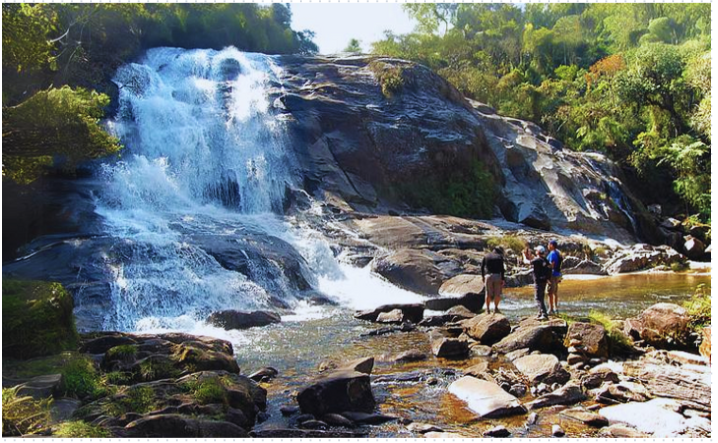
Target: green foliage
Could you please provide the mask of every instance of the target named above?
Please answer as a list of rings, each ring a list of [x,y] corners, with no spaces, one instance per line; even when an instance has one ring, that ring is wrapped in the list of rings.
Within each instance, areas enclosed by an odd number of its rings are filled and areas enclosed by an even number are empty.
[[[170,361],[164,360],[147,359],[140,364],[140,378],[144,381],[150,381],[169,378],[173,378],[178,376],[180,372]]]
[[[89,397],[95,397],[104,393],[104,389],[101,384],[101,378],[92,360],[85,356],[79,356],[67,361],[62,371],[62,382],[60,388],[64,395],[81,399]]]
[[[464,4],[447,6],[427,4],[407,5],[406,9],[420,22],[416,32],[400,36],[387,31],[384,38],[371,46],[375,54],[408,59],[427,65],[448,80],[467,97],[489,104],[504,115],[541,123],[549,134],[563,141],[569,149],[605,153],[632,176],[638,177],[635,183],[638,198],[686,213],[699,213],[704,222],[710,219],[710,154],[710,7],[706,4],[529,4],[522,9],[512,4]]]
[[[129,344],[127,345],[121,345],[110,348],[107,352],[107,356],[111,358],[125,359],[129,359],[134,358],[137,353],[137,346]]]
[[[35,400],[31,397],[17,397],[17,388],[2,388],[2,436],[19,436],[37,433],[47,428],[50,420],[50,411],[51,399]]]
[[[52,60],[51,52],[54,44],[46,37],[57,29],[57,16],[50,5],[42,4],[19,4],[2,3],[2,41],[3,53],[2,60],[3,70],[13,70],[17,72],[38,70],[48,64]]]
[[[490,218],[493,212],[495,196],[494,182],[493,177],[480,160],[475,160],[464,170],[453,170],[444,177],[439,174],[433,179],[420,178],[416,182],[406,183],[397,183],[396,189],[402,199],[417,208],[425,208],[436,214],[453,215],[472,218]]]
[[[109,96],[79,88],[74,90],[66,86],[61,88],[41,91],[19,105],[3,108],[3,175],[25,184],[35,179],[40,169],[37,164],[46,164],[51,157],[61,157],[71,168],[77,161],[105,156],[119,151],[120,147],[116,138],[109,135],[101,128],[100,120],[104,114],[104,109],[109,103]]]
[[[227,393],[220,379],[215,377],[216,378],[207,378],[200,380],[190,380],[184,383],[183,388],[193,396],[199,404],[227,404],[228,400]]]
[[[495,237],[489,237],[487,240],[487,246],[490,250],[497,246],[501,246],[505,250],[510,250],[517,254],[521,254],[527,246],[527,242],[524,238],[514,235],[505,235],[507,236]]]
[[[4,278],[2,284],[3,346],[3,358],[18,358],[22,359],[53,354],[76,348],[78,337],[74,322],[72,296],[58,283],[13,280]]]
[[[607,314],[597,311],[590,311],[588,315],[589,322],[602,325],[606,331],[610,350],[615,353],[621,353],[632,349],[633,345],[631,339],[618,328],[618,324]]]
[[[387,98],[391,98],[402,90],[404,86],[403,69],[398,66],[391,66],[385,63],[379,61],[370,62],[369,68],[373,71],[382,90],[383,95]]]
[[[112,436],[109,431],[96,425],[95,425],[81,421],[62,422],[53,433],[53,437],[68,438],[108,438]]]
[[[701,329],[711,324],[711,287],[705,284],[700,284],[697,287],[691,300],[684,302],[684,307],[686,308],[691,319],[690,324],[691,329],[695,332],[700,332]]]
[[[156,408],[156,404],[154,392],[149,386],[132,386],[126,388],[111,399],[113,400],[105,405],[105,410],[107,414],[114,416],[120,416],[126,413],[131,412],[142,414],[152,411]]]
[[[102,375],[101,380],[101,384],[105,386],[110,385],[127,385],[132,383],[133,378],[133,374],[128,372],[114,371]]]
[[[344,50],[344,52],[353,53],[360,53],[362,52],[361,43],[358,39],[352,38],[347,45]]]

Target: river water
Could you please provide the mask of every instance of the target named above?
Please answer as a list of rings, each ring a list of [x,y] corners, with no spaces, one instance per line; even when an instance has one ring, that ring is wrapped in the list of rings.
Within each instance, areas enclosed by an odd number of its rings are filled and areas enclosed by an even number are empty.
[[[377,356],[376,374],[418,370],[439,375],[442,381],[434,386],[410,382],[377,386],[382,411],[426,419],[441,411],[449,427],[472,422],[472,415],[446,391],[448,363],[435,359],[398,368],[382,361],[382,357],[413,349],[429,351],[428,339],[423,331],[376,337],[360,337],[377,326],[353,319],[352,312],[384,304],[422,301],[425,297],[399,289],[370,273],[369,268],[355,268],[336,259],[329,242],[316,231],[281,216],[285,191],[301,183],[292,149],[269,93],[280,89],[281,68],[271,56],[243,53],[231,48],[220,51],[158,48],[149,51],[141,61],[121,67],[115,78],[120,90],[118,115],[107,125],[126,147],[122,159],[101,165],[103,188],[97,199],[97,213],[102,216],[106,233],[125,246],[125,259],[113,269],[112,302],[103,324],[103,329],[145,332],[176,330],[219,337],[232,341],[243,374],[267,365],[278,369],[281,377],[269,386],[271,419],[265,426],[278,425],[278,405],[290,403],[293,392],[325,359],[338,362],[370,355]],[[567,278],[561,287],[562,311],[583,316],[593,309],[619,316],[632,315],[656,301],[684,301],[698,284],[711,282],[709,276],[666,274],[646,274],[585,280]],[[337,306],[312,306],[292,287],[279,267],[247,256],[252,278],[228,269],[192,241],[200,235],[231,240],[251,235],[255,238],[278,238],[292,247],[306,260],[305,279],[317,290],[336,302]],[[244,331],[226,331],[206,325],[204,318],[214,310],[271,308],[278,297],[288,310],[281,324]],[[501,308],[511,319],[534,312],[530,287],[507,290]],[[375,431],[380,435],[401,435],[402,430],[390,424]]]

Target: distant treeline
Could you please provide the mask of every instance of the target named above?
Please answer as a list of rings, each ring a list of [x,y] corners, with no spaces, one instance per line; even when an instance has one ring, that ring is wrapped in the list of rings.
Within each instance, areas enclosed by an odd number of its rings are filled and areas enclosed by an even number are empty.
[[[227,46],[234,46],[245,51],[279,54],[316,52],[312,31],[296,32],[291,27],[291,11],[288,5],[227,4],[12,4],[2,3],[3,133],[3,174],[20,182],[30,182],[60,157],[70,167],[78,160],[105,155],[119,150],[118,142],[99,128],[98,123],[109,100],[106,94],[113,88],[110,79],[116,69],[148,48],[160,46],[220,49]]]
[[[467,96],[495,107],[501,114],[534,121],[561,140],[571,149],[606,153],[628,171],[646,203],[662,203],[673,211],[710,220],[710,155],[711,75],[710,4],[527,4],[522,7],[508,4],[407,4],[403,8],[420,23],[415,32],[403,35],[386,32],[385,38],[373,44],[374,53],[415,60],[434,69]]]

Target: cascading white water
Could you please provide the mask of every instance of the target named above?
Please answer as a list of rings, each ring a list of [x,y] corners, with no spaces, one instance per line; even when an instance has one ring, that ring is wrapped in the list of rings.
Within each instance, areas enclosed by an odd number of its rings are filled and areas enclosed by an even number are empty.
[[[108,234],[117,239],[114,253],[119,259],[108,260],[113,276],[111,309],[102,327],[121,330],[192,329],[212,310],[266,308],[279,298],[287,306],[296,306],[299,299],[280,272],[247,255],[252,278],[226,268],[193,241],[198,235],[232,239],[250,235],[254,238],[278,238],[292,245],[304,256],[313,272],[304,277],[318,290],[326,289],[345,304],[365,307],[367,292],[359,293],[362,285],[344,280],[353,278],[369,282],[368,292],[382,291],[377,301],[387,301],[386,295],[397,301],[415,299],[415,295],[378,283],[378,278],[348,270],[336,262],[327,243],[304,228],[293,227],[280,215],[286,187],[295,185],[294,160],[282,121],[275,114],[270,99],[271,88],[282,88],[278,80],[280,69],[268,55],[242,53],[231,47],[221,51],[154,48],[139,62],[120,67],[114,80],[119,87],[119,109],[116,118],[107,125],[125,146],[121,160],[102,165],[102,174],[107,183],[99,197],[97,211],[104,218]]]

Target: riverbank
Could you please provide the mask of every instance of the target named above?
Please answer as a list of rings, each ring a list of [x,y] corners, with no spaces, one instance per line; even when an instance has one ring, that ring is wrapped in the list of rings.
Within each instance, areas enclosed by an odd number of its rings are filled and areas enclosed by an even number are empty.
[[[557,424],[568,436],[641,435],[642,423],[631,422],[638,429],[602,425],[617,421],[610,411],[618,404],[637,408],[636,415],[659,414],[673,427],[660,428],[668,436],[710,436],[710,403],[700,398],[677,398],[706,389],[710,393],[710,370],[701,357],[683,352],[655,350],[641,338],[627,351],[573,342],[572,331],[580,325],[598,332],[609,344],[614,338],[584,309],[583,316],[563,316],[542,324],[508,313],[510,317],[477,315],[457,307],[448,312],[424,311],[422,316],[436,315],[411,326],[354,319],[349,313],[280,323],[241,331],[218,333],[233,342],[187,334],[133,334],[99,333],[82,336],[79,351],[21,362],[4,360],[3,386],[38,374],[46,377],[29,383],[54,396],[55,415],[61,422],[81,420],[86,429],[106,436],[155,435],[181,423],[192,430],[182,436],[240,436],[252,432],[258,436],[316,435],[419,436],[430,429],[477,438],[499,425],[515,436],[550,436]],[[310,419],[303,411],[297,412],[297,395],[354,359],[365,372],[371,359],[370,376],[353,375],[369,388],[375,403],[367,416],[344,414],[346,422],[326,411]],[[481,417],[474,400],[460,389],[468,378],[486,382],[515,397],[519,413],[505,417]],[[241,411],[245,418],[254,416],[253,422],[241,422],[234,410],[241,402],[231,403],[227,393],[250,383],[243,377],[214,372],[197,375],[202,370],[247,374],[257,388],[256,410]],[[666,385],[653,386],[657,370],[663,376],[691,380],[692,391],[665,393]],[[483,324],[508,324],[490,338],[480,334]],[[68,432],[69,426],[56,423],[42,429],[42,433]],[[548,370],[548,378],[534,373],[533,364]],[[536,407],[538,400],[570,404]],[[635,374],[648,367],[653,373]],[[637,317],[639,309],[623,319]],[[78,392],[77,386],[91,386]]]

